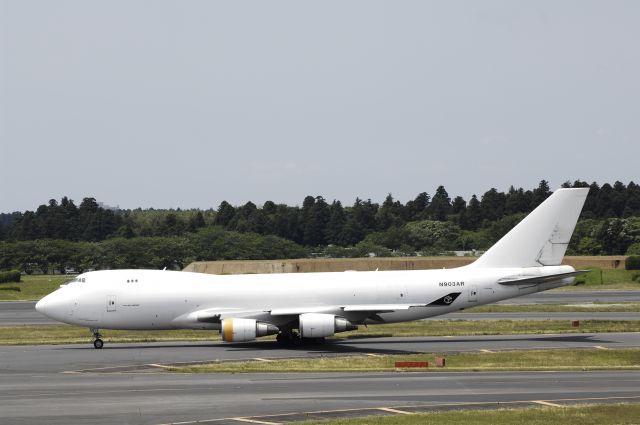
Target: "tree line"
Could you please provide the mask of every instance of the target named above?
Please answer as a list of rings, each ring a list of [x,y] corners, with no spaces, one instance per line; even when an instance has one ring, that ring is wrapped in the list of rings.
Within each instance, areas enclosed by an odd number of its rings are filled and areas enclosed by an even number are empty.
[[[18,266],[41,270],[54,264],[59,268],[72,265],[78,268],[157,267],[181,268],[189,260],[228,259],[290,258],[314,255],[344,257],[371,255],[434,255],[455,251],[485,250],[551,194],[548,182],[542,180],[537,187],[529,190],[511,187],[505,193],[492,188],[479,197],[474,195],[467,201],[459,195],[452,199],[442,185],[431,196],[425,191],[406,203],[395,200],[390,193],[381,204],[357,198],[352,205],[344,206],[337,199],[329,203],[321,196],[306,196],[299,207],[266,201],[260,208],[251,201],[237,207],[223,200],[216,210],[125,210],[105,208],[93,198],[84,198],[78,206],[65,196],[60,202],[52,200],[34,210],[0,215],[0,269]],[[590,184],[579,180],[565,183],[562,187],[589,187],[590,191],[569,250],[573,254],[622,254],[640,251],[640,186],[634,183]],[[28,262],[9,253],[30,251],[40,253],[34,257],[51,259]],[[204,235],[210,235],[209,243],[218,244],[218,251],[207,250],[205,245],[194,243]],[[269,254],[268,248],[278,255]]]

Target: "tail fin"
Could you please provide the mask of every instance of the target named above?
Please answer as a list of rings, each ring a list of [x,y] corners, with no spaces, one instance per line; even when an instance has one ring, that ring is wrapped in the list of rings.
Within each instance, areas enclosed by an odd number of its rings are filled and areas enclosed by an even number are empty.
[[[534,267],[560,265],[565,253],[587,195],[590,188],[576,188],[574,189],[558,189],[552,195],[533,211],[470,266],[483,268]]]

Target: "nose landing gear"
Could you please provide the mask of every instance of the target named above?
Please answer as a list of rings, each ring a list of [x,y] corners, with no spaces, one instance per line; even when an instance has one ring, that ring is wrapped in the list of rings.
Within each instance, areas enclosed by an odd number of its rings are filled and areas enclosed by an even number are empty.
[[[92,327],[91,331],[95,339],[94,340],[93,344],[95,349],[102,349],[104,344],[102,339],[102,335],[100,334],[99,329],[93,329]]]

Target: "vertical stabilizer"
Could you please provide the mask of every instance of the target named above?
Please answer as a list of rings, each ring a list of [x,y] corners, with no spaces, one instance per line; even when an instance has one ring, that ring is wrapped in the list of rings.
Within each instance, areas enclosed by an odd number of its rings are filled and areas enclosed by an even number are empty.
[[[573,189],[558,189],[547,199],[470,266],[486,268],[527,267],[554,266],[560,265],[562,261],[587,195],[590,188],[575,188]]]

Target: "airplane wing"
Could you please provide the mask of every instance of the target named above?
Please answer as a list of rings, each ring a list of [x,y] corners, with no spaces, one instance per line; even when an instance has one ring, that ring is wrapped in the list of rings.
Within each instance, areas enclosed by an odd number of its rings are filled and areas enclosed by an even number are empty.
[[[257,315],[258,314],[265,314],[265,312],[260,310],[247,310],[224,308],[208,308],[191,312],[178,317],[173,320],[175,322],[186,322],[191,323],[195,322],[206,323],[221,323],[222,319],[229,318],[239,318]]]
[[[461,292],[452,292],[429,303],[377,304],[358,304],[335,306],[307,307],[303,308],[288,308],[271,310],[270,314],[275,316],[284,315],[296,315],[306,313],[335,313],[336,311],[353,312],[369,312],[373,314],[391,312],[403,310],[408,310],[412,308],[425,307],[446,306],[454,302]]]
[[[423,307],[427,304],[359,304],[355,305],[330,306],[314,307],[288,308],[270,310],[270,314],[274,316],[297,315],[307,313],[334,313],[342,311],[347,312],[369,312],[376,313],[391,312],[401,310],[407,310],[413,307]]]
[[[197,322],[206,323],[221,323],[222,319],[229,318],[255,317],[260,315],[281,316],[295,316],[306,313],[321,313],[334,314],[338,315],[342,312],[351,313],[367,313],[374,315],[420,307],[429,307],[446,306],[454,302],[461,292],[453,292],[429,303],[377,304],[358,304],[330,306],[291,307],[268,310],[244,310],[229,308],[210,308],[194,311],[175,319],[177,321]]]
[[[531,276],[523,275],[504,278],[498,280],[498,283],[504,285],[523,285],[527,284],[534,285],[556,281],[590,272],[590,270],[581,270],[577,271],[543,276]]]

